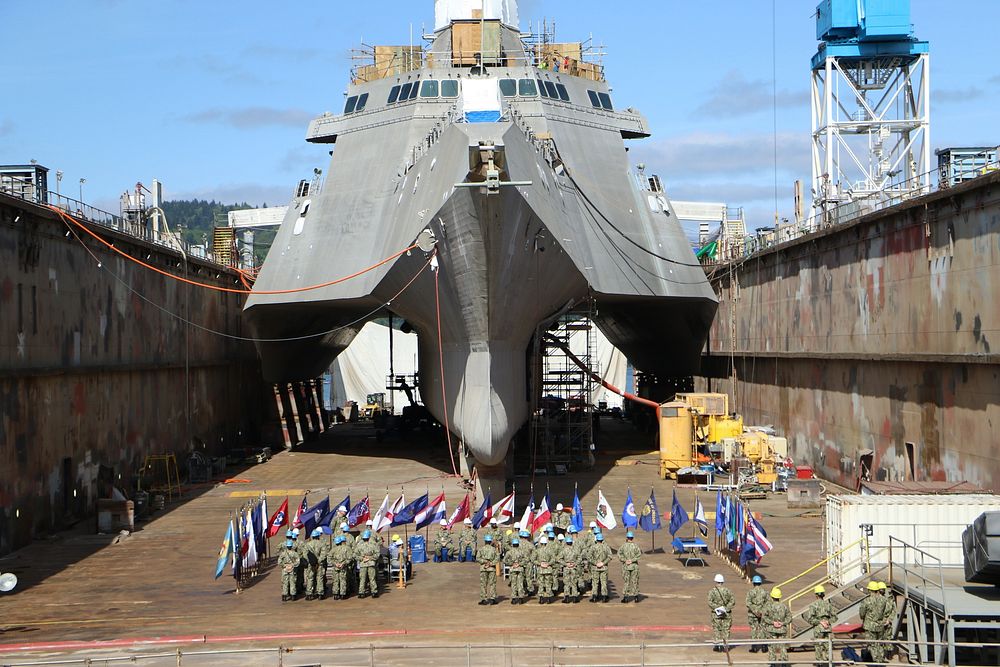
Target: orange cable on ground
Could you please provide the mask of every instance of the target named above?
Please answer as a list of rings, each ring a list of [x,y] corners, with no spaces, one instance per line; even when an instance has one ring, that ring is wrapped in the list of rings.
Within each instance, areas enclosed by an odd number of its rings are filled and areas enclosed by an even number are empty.
[[[451,438],[446,395],[442,334],[439,292],[439,282],[440,266],[433,267],[435,279],[435,299],[437,326],[437,336],[439,352],[439,366],[442,402],[447,440],[447,444],[454,477],[459,477],[455,462],[453,448]],[[435,249],[432,259],[437,257],[437,250]]]
[[[263,290],[255,291],[248,289],[225,288],[203,283],[179,276],[173,274],[146,263],[126,253],[104,239],[82,223],[55,206],[47,206],[65,220],[70,221],[98,241],[119,255],[145,268],[180,282],[225,293],[271,295],[299,293],[323,288],[335,285],[357,277],[382,266],[417,248],[416,243],[375,264],[350,275],[327,282],[300,288],[281,290]]]

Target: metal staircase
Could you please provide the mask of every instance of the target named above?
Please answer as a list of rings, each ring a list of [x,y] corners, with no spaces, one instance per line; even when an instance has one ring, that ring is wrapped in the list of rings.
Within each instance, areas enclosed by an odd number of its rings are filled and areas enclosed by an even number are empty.
[[[832,604],[837,614],[837,619],[835,625],[858,619],[857,608],[867,596],[866,587],[870,580],[883,580],[888,573],[888,567],[882,567],[856,579],[845,586],[832,590],[828,590],[826,597]],[[812,599],[803,600],[801,609],[793,614],[790,634],[790,638],[805,638],[811,634],[813,626],[802,618]],[[804,590],[804,594],[810,594],[816,583]]]

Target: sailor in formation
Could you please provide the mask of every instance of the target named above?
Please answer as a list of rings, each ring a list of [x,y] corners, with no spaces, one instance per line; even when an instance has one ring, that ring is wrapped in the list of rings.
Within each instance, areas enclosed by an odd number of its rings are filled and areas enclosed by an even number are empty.
[[[752,587],[748,592],[746,598],[747,613],[752,640],[766,640],[767,634],[763,620],[763,613],[769,599],[768,595],[762,585],[764,580],[756,574],[752,579]],[[750,649],[750,653],[766,652],[766,644],[754,643]]]
[[[763,615],[763,619],[771,640],[767,647],[770,665],[777,665],[788,662],[788,645],[781,642],[788,637],[792,619],[790,610],[785,604],[781,603],[782,593],[779,588],[775,587],[770,592],[771,599],[765,607]]]
[[[713,651],[718,652],[726,651],[733,621],[732,614],[735,603],[735,599],[731,590],[724,586],[725,580],[723,574],[716,574],[714,578],[715,585],[708,593],[708,605],[711,612],[711,622],[714,643]]]
[[[497,574],[500,564],[500,552],[492,545],[493,539],[491,534],[484,537],[484,545],[475,553],[476,561],[480,566],[480,605],[496,605],[498,601],[496,592]]]
[[[813,638],[818,640],[815,646],[815,657],[817,666],[827,664],[829,657],[829,645],[828,641],[832,634],[837,615],[833,605],[825,597],[825,588],[821,585],[817,585],[813,591],[817,599],[809,605],[803,614],[803,619],[813,627]]]

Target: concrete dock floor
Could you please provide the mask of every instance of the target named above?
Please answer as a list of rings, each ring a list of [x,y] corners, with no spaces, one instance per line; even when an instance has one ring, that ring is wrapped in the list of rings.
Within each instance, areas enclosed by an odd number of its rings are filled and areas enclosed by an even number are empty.
[[[375,664],[409,664],[429,660],[439,664],[545,664],[558,651],[560,664],[639,664],[639,649],[552,650],[551,645],[639,645],[641,643],[707,643],[711,638],[707,600],[714,573],[723,573],[737,598],[733,638],[748,638],[743,600],[748,587],[737,571],[715,554],[708,557],[708,567],[686,567],[670,552],[667,530],[673,482],[660,480],[649,440],[627,424],[604,420],[601,449],[594,469],[559,477],[535,478],[536,500],[543,494],[547,483],[553,503],[570,504],[577,483],[586,520],[591,521],[600,489],[620,514],[629,486],[639,509],[654,489],[665,529],[655,534],[657,552],[643,554],[640,587],[644,598],[637,604],[620,604],[622,576],[616,564],[611,569],[611,603],[509,605],[509,587],[497,586],[502,602],[496,606],[478,606],[478,571],[474,564],[416,564],[414,577],[404,590],[389,585],[378,599],[280,602],[280,573],[270,570],[237,595],[232,577],[213,578],[217,555],[230,514],[251,495],[266,489],[272,513],[288,493],[293,508],[307,488],[333,502],[350,493],[355,502],[368,492],[374,511],[388,489],[392,500],[403,487],[407,498],[446,491],[450,512],[467,492],[445,470],[450,470],[444,446],[418,440],[377,442],[368,425],[338,425],[316,442],[234,474],[248,483],[196,486],[120,540],[92,534],[85,526],[41,540],[0,561],[0,570],[15,572],[22,582],[13,594],[0,595],[0,664],[55,655],[105,656],[240,648],[296,647],[283,664],[371,664],[370,646],[427,646],[423,654],[412,649],[379,649]],[[822,558],[822,518],[787,509],[783,495],[752,503],[776,548],[766,556],[758,571],[769,584],[791,578]],[[274,651],[253,656],[186,657],[183,664],[278,664]],[[674,658],[727,662],[706,648],[662,649]],[[317,646],[359,647],[355,652],[322,657],[305,649]],[[694,506],[694,489],[678,488],[678,497],[690,514]],[[652,549],[652,534],[637,531],[637,541],[646,553]],[[531,480],[517,479],[520,512]],[[618,528],[607,537],[614,548],[624,541],[624,529]],[[707,512],[714,511],[714,494],[700,493]],[[680,531],[685,537],[694,531],[690,523]]]

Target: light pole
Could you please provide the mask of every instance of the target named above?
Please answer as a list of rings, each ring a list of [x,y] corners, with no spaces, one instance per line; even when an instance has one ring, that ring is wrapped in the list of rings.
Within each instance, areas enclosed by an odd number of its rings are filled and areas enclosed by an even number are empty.
[[[86,181],[86,178],[80,178],[79,181],[79,200],[82,204],[83,200],[83,196],[82,192],[83,190],[83,186]]]
[[[63,177],[63,171],[57,170],[56,174],[57,186],[57,198],[61,196],[60,193],[60,187],[61,181]]]

